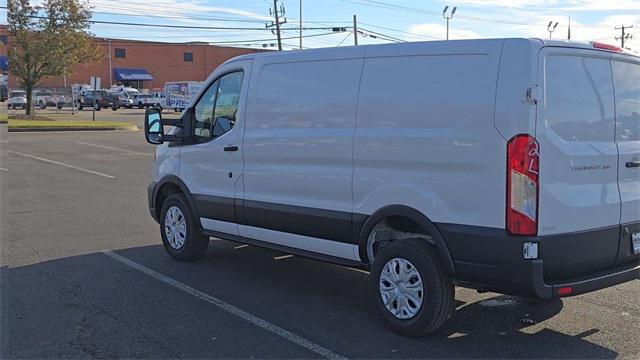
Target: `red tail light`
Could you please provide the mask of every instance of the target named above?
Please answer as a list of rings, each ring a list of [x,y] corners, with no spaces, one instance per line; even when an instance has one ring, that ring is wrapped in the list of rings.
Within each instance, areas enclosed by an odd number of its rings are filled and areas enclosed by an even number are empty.
[[[513,137],[507,144],[507,172],[506,223],[508,232],[515,235],[536,235],[538,224],[538,200],[539,150],[539,146],[535,138],[529,135],[520,134]]]
[[[622,48],[618,47],[617,46],[599,42],[593,42],[592,45],[593,47],[598,49],[607,50],[615,52],[622,52],[623,50]]]

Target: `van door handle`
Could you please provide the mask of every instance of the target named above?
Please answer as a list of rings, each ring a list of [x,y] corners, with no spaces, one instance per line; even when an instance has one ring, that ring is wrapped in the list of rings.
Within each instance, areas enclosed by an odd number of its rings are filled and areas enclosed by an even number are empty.
[[[225,146],[224,149],[224,151],[229,152],[234,152],[239,150],[238,146]]]
[[[626,162],[625,166],[628,168],[639,167],[640,167],[640,161],[628,161],[630,162]]]

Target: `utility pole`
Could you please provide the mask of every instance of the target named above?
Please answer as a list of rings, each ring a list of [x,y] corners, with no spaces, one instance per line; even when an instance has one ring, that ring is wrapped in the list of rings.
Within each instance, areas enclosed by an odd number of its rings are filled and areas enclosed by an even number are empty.
[[[453,8],[450,14],[447,14],[447,9],[448,11],[449,6],[445,6],[443,10],[443,18],[446,19],[446,40],[449,40],[449,22],[453,17],[457,9],[457,7],[453,7]]]
[[[617,37],[615,37],[616,40],[620,40],[621,42],[621,48],[625,50],[625,41],[633,38],[632,34],[626,32],[625,30],[632,28],[633,28],[633,25],[629,26],[622,25],[621,27],[615,27],[615,30],[621,30],[621,36]]]
[[[568,24],[568,30],[567,39],[570,40],[571,40],[571,18],[569,15]]]
[[[558,22],[553,23],[553,21],[550,21],[548,25],[547,30],[549,32],[549,36],[550,40],[552,38],[552,34],[555,30],[558,25]]]
[[[301,51],[303,47],[302,43],[303,21],[303,0],[300,0],[299,5],[299,28],[300,26],[299,33],[299,47]]]
[[[273,0],[273,9],[270,9],[270,15],[273,15],[275,19],[275,23],[271,21],[271,24],[266,24],[265,27],[270,28],[276,27],[276,32],[278,43],[278,47],[279,51],[282,51],[282,46],[280,29],[280,25],[287,23],[286,18],[281,22],[279,17],[285,15],[285,9],[282,5],[278,9],[278,0]],[[273,29],[272,32],[273,34]]]
[[[358,46],[358,40],[357,23],[356,16],[354,13],[353,18],[353,29],[354,41],[354,45]]]

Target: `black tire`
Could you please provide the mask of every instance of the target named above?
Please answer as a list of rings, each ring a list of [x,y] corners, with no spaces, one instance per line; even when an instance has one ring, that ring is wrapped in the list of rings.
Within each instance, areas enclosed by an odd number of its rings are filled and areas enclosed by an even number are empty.
[[[117,111],[118,109],[118,107],[117,106],[113,106],[111,107],[112,111]]]
[[[82,111],[83,109],[83,107],[81,103],[78,103],[77,105],[77,109],[78,111]]]
[[[384,319],[387,326],[393,331],[399,334],[412,337],[425,335],[435,331],[443,325],[453,312],[455,296],[453,284],[449,276],[442,266],[436,249],[423,239],[403,239],[394,241],[381,249],[375,258],[371,270],[370,289],[378,310]],[[385,265],[394,258],[407,259],[419,273],[423,286],[423,295],[422,304],[415,316],[407,319],[400,319],[393,315],[386,307],[383,301],[379,285],[381,275]]]
[[[209,237],[202,234],[199,229],[199,226],[188,205],[186,197],[182,194],[177,193],[169,196],[164,202],[160,214],[160,225],[163,244],[165,249],[174,260],[185,261],[193,261],[198,259],[204,255],[207,249],[209,241]],[[177,207],[181,212],[185,218],[186,228],[185,240],[183,245],[177,249],[172,246],[167,238],[166,231],[165,220],[167,212],[173,206]]]
[[[46,109],[47,105],[41,101],[38,104],[39,109],[43,110]]]

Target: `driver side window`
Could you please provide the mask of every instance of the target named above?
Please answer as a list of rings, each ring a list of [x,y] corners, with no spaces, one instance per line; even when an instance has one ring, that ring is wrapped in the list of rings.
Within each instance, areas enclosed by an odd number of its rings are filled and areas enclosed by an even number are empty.
[[[215,100],[218,88],[218,81],[214,82],[200,99],[195,107],[193,123],[194,135],[197,137],[206,138],[210,138],[213,119],[213,115]]]
[[[196,106],[193,126],[195,135],[200,138],[213,139],[231,130],[235,124],[239,103],[243,77],[243,72],[239,71],[226,74],[214,82],[204,94]]]

